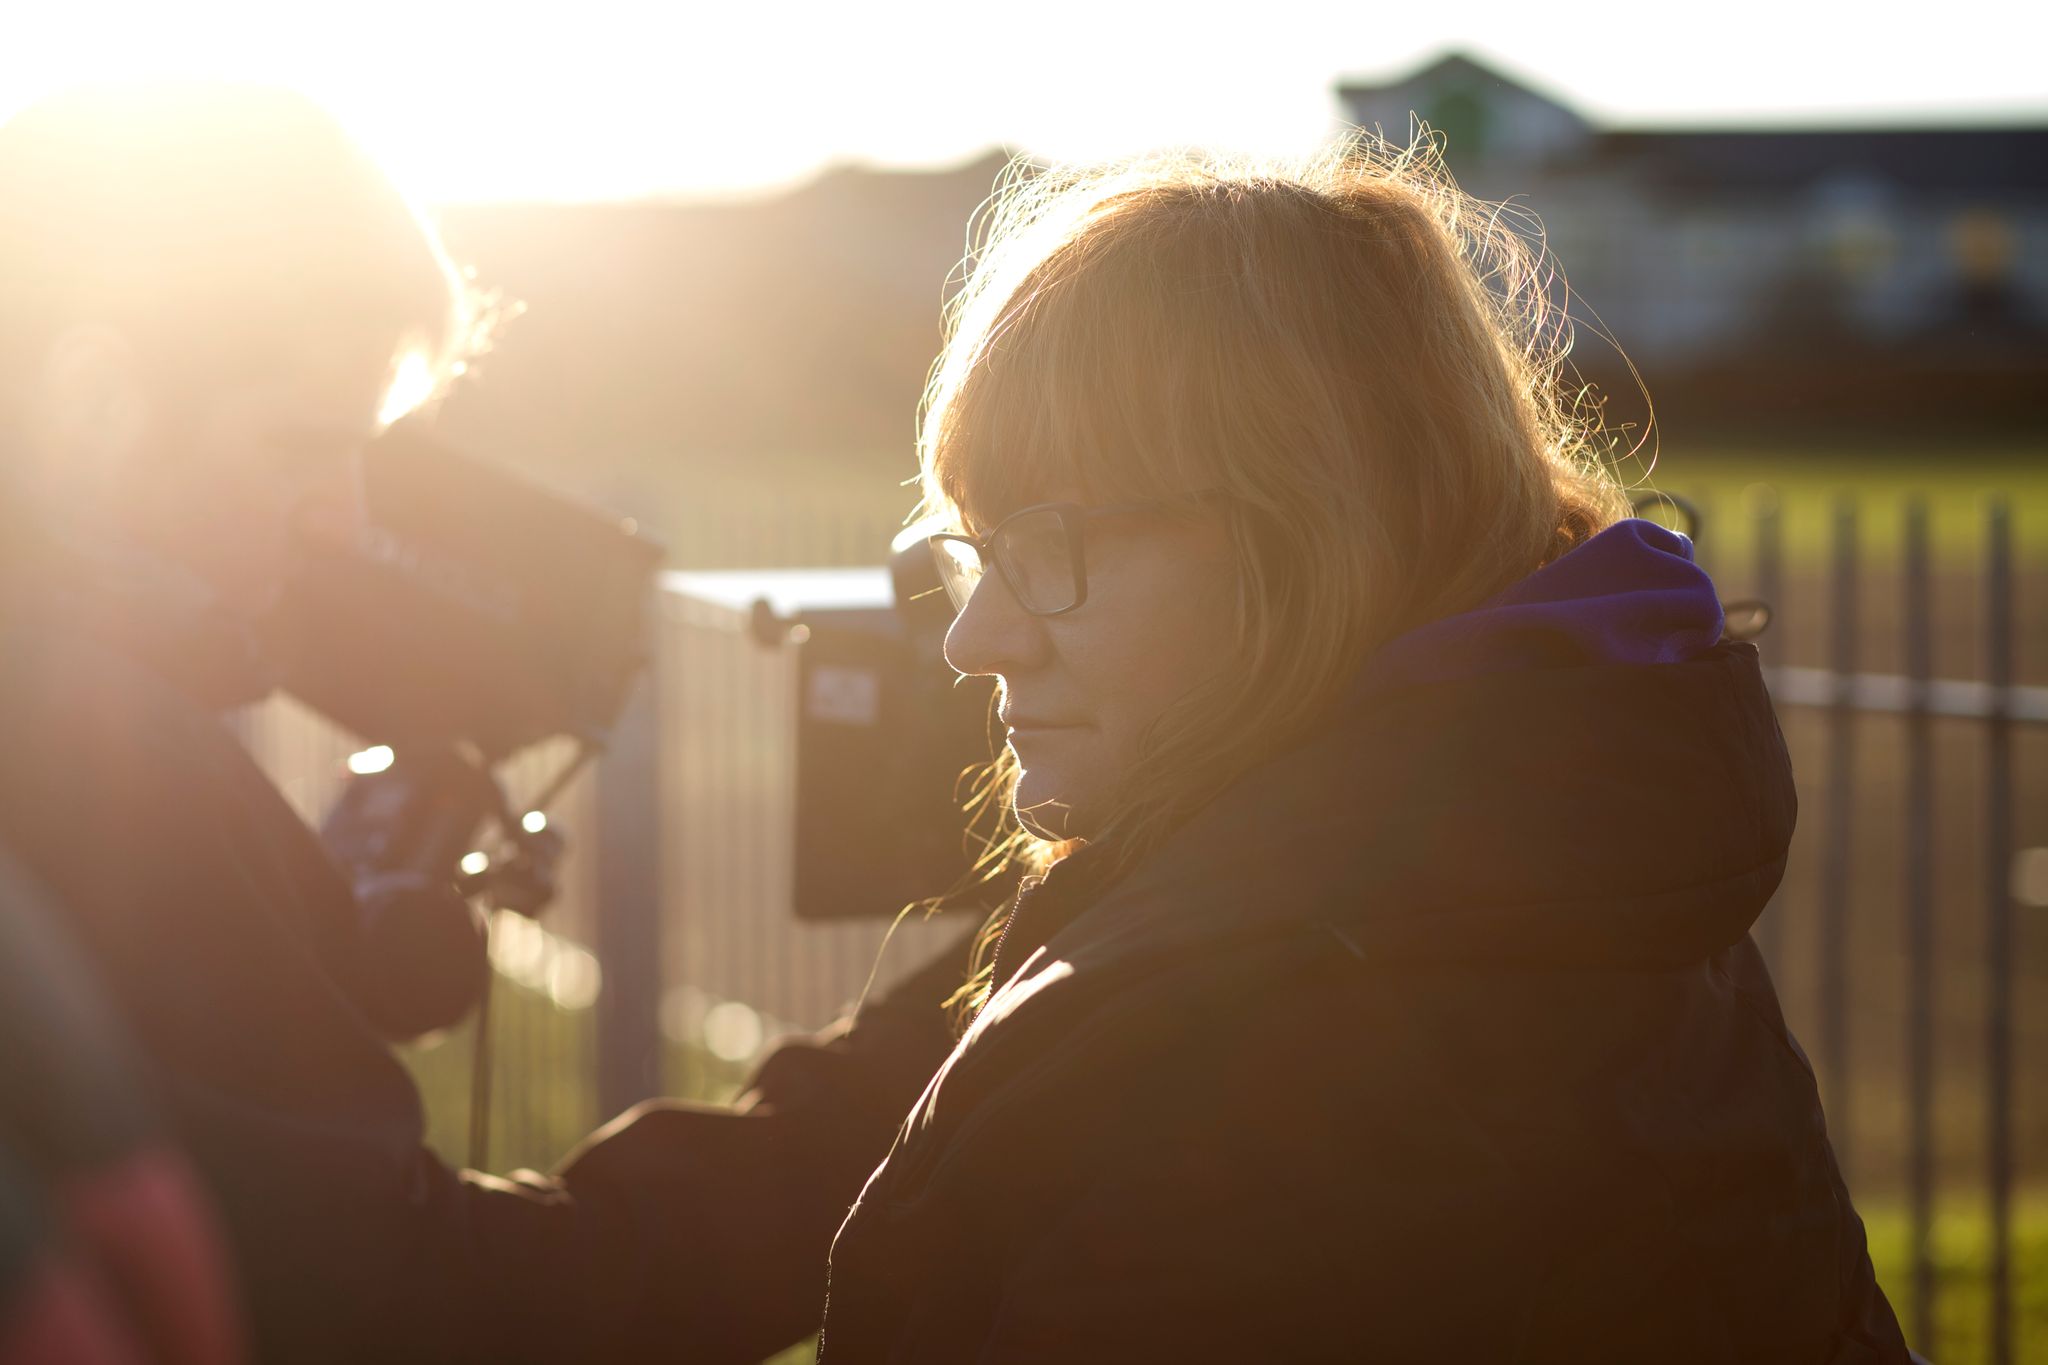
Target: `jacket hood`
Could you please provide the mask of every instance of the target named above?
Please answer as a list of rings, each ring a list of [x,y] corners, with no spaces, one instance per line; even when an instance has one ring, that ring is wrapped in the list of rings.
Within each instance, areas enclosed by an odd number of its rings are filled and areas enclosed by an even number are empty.
[[[1360,956],[1520,965],[1643,966],[1698,960],[1742,938],[1780,880],[1796,812],[1790,766],[1752,645],[1721,642],[1722,608],[1687,539],[1644,520],[1622,521],[1472,611],[1430,623],[1391,642],[1369,659],[1332,722],[1302,745],[1251,771],[1181,827],[1160,850],[1052,935],[1036,962],[1064,959],[1074,966],[1278,930],[1312,930]],[[1071,896],[1088,882],[1089,849],[1056,866],[1026,898]]]
[[[1366,661],[1352,695],[1354,703],[1375,691],[1430,682],[1443,682],[1489,674],[1597,663],[1672,663],[1694,658],[1718,642],[1725,619],[1712,579],[1695,563],[1690,539],[1649,520],[1629,518],[1614,525],[1470,611],[1429,622],[1390,641]]]

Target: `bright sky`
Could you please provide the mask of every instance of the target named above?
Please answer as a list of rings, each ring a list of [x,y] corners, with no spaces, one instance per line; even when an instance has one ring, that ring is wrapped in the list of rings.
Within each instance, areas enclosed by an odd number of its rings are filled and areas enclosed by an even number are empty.
[[[728,194],[790,183],[834,161],[923,166],[961,161],[999,143],[1053,158],[1092,158],[1182,142],[1271,151],[1308,149],[1334,126],[1336,77],[1393,78],[1451,47],[1463,48],[1611,123],[2048,120],[2048,6],[2003,0],[1950,0],[1901,24],[1864,5],[1724,0],[1671,19],[1667,7],[1605,0],[1566,5],[1480,0],[1432,6],[1281,0],[1134,5],[1105,0],[840,0],[828,5],[485,0],[358,0],[313,4],[273,0],[6,0],[0,54],[0,117],[57,85],[140,72],[233,75],[298,86],[329,104],[418,195],[430,200]]]

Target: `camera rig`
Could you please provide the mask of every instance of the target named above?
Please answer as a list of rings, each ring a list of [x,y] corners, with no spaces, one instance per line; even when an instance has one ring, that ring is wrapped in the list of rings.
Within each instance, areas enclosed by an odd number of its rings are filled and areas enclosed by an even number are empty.
[[[415,424],[399,424],[365,451],[366,530],[352,542],[315,544],[265,627],[264,640],[284,690],[365,742],[322,826],[322,840],[355,882],[359,916],[358,1003],[385,1034],[399,1040],[451,1025],[483,999],[489,972],[480,902],[537,916],[553,897],[562,837],[546,818],[547,805],[602,747],[647,656],[647,601],[662,552],[634,526],[451,448]],[[514,810],[497,770],[505,760],[545,740],[570,739],[570,755],[539,797]]]

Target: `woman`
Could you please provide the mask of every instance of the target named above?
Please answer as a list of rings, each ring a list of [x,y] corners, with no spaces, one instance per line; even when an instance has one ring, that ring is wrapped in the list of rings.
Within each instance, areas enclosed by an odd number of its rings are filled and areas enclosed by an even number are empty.
[[[1870,1362],[1906,1359],[1823,1130],[1816,1089],[1746,932],[1781,877],[1795,813],[1790,767],[1751,645],[1722,639],[1721,607],[1684,538],[1629,516],[1588,414],[1556,396],[1563,340],[1537,260],[1423,157],[1356,144],[1294,168],[1241,168],[1186,157],[1010,184],[958,305],[927,402],[921,445],[928,502],[962,529],[933,542],[960,611],[946,645],[956,670],[999,677],[1008,744],[998,773],[1033,875],[1007,917],[971,1023],[838,1235],[821,1357],[825,1362],[1235,1360]]]

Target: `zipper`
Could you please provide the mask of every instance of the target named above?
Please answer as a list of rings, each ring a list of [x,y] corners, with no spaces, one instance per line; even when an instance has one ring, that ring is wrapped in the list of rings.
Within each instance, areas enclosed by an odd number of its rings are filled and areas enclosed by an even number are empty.
[[[1042,884],[1042,880],[1020,888],[1000,931],[990,958],[990,978],[988,999],[992,999],[1005,980],[1002,973],[1004,948],[1028,897]]]

